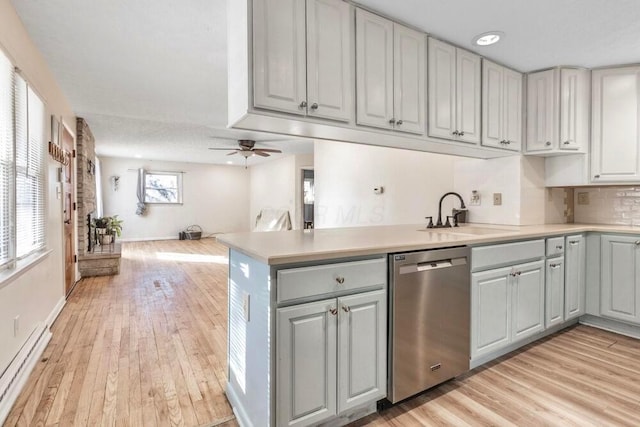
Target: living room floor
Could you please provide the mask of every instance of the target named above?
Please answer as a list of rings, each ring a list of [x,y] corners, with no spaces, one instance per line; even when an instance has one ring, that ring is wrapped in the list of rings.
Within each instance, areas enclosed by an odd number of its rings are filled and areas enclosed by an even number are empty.
[[[238,425],[224,394],[226,376],[227,250],[212,238],[196,241],[165,241],[124,243],[122,251],[121,273],[116,276],[88,278],[79,282],[52,328],[53,337],[8,417],[4,426],[25,425],[91,426],[98,425],[164,426],[169,425],[199,426]],[[354,423],[358,426],[486,425],[515,426],[562,425],[591,426],[614,425],[640,426],[640,341],[583,325],[563,331],[472,371],[402,404]]]

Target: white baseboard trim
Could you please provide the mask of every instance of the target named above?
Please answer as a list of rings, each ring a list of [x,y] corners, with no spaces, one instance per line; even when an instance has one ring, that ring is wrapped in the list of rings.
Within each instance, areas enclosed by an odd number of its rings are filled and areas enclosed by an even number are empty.
[[[13,405],[17,399],[34,367],[39,360],[51,338],[52,335],[47,325],[40,323],[29,337],[26,342],[13,360],[0,379],[0,426],[4,423]]]
[[[145,241],[149,241],[170,240],[178,240],[178,236],[177,234],[173,236],[157,237],[133,238],[118,238],[116,242],[128,242]]]
[[[66,298],[62,296],[52,311],[47,318],[45,322],[45,327],[50,328],[57,318],[64,307],[66,303]]]
[[[628,324],[626,323],[587,314],[580,318],[580,323],[586,325],[627,336],[637,339],[640,339],[640,326]]]

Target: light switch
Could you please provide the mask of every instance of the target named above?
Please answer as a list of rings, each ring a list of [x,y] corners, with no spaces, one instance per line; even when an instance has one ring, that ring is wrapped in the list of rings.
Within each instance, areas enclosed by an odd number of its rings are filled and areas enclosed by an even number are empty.
[[[493,204],[494,206],[498,206],[502,205],[502,193],[493,193]]]

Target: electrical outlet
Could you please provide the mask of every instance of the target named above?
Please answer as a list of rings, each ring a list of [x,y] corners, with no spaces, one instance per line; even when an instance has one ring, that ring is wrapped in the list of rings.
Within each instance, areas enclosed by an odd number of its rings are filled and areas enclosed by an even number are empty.
[[[19,332],[19,320],[20,316],[19,315],[13,318],[14,322],[13,323],[14,329],[13,334],[14,332],[14,337],[18,337],[17,336]]]
[[[580,205],[587,205],[590,203],[589,198],[589,193],[587,192],[578,192],[577,195],[577,204]]]
[[[244,292],[243,295],[242,308],[243,306],[243,314],[246,322],[249,322],[250,318],[250,294]]]
[[[493,193],[493,204],[494,206],[498,206],[502,205],[502,193]]]
[[[472,206],[477,206],[481,205],[481,198],[479,193],[477,190],[473,190],[469,201],[469,205]]]

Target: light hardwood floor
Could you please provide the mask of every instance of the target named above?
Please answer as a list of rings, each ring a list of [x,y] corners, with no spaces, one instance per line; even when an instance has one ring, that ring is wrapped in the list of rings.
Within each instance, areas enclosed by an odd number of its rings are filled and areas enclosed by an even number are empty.
[[[183,425],[188,426],[237,425],[224,395],[226,356],[226,249],[211,239],[200,240],[128,243],[124,245],[121,274],[117,276],[85,279],[78,284],[53,328],[53,338],[4,425],[47,425],[70,426],[122,425],[141,426]],[[447,383],[403,404],[356,422],[355,426],[487,425],[508,426],[573,425],[577,426],[640,425],[640,341],[584,326],[579,326],[557,334]]]

